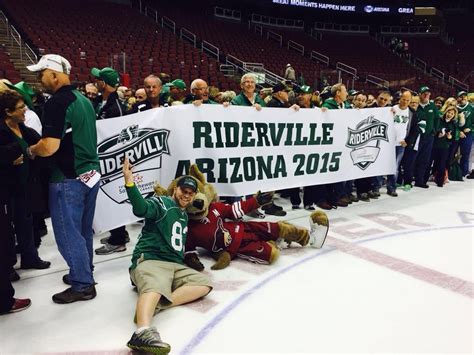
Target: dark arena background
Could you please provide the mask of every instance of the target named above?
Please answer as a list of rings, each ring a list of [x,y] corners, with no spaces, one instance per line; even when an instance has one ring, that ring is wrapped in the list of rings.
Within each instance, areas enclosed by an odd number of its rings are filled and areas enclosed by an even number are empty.
[[[15,106],[15,110],[35,111],[45,130],[43,108],[52,99],[39,74],[26,69],[47,54],[57,54],[70,61],[70,82],[93,103],[100,126],[117,116],[101,116],[106,102],[103,95],[106,81],[117,79],[111,87],[121,105],[119,120],[139,117],[140,104],[170,112],[202,112],[202,103],[247,106],[237,102],[245,93],[244,74],[252,74],[254,100],[248,104],[265,113],[265,104],[274,101],[281,109],[323,114],[332,101],[339,108],[400,107],[408,91],[415,127],[414,145],[397,154],[398,180],[390,185],[391,176],[368,176],[350,181],[310,186],[291,185],[275,192],[273,205],[249,211],[239,209],[251,199],[221,196],[245,222],[262,222],[270,232],[277,222],[287,222],[311,231],[313,211],[323,211],[329,219],[329,232],[322,249],[291,243],[265,243],[280,254],[272,264],[235,254],[226,269],[212,270],[216,256],[199,247],[199,256],[213,289],[205,298],[156,313],[151,322],[171,348],[170,354],[474,354],[473,264],[474,198],[472,139],[474,108],[474,0],[191,0],[0,0],[0,97],[11,88],[19,92],[30,109]],[[43,208],[31,214],[36,248],[41,259],[25,268],[15,215],[0,226],[0,263],[15,291],[12,309],[0,313],[0,354],[133,354],[126,343],[138,328],[134,321],[138,293],[130,283],[129,268],[133,252],[148,225],[141,220],[119,227],[123,241],[113,245],[109,232],[94,234],[91,252],[96,295],[71,304],[55,304],[50,296],[63,290],[71,269],[59,252],[47,202],[48,177],[38,176],[44,193],[34,187],[19,214],[33,206],[33,199],[40,198]],[[163,154],[163,168],[177,150],[167,144],[182,131],[162,129],[161,135],[145,141],[148,130],[130,121],[109,140],[99,153],[110,154],[110,189],[120,186],[116,204],[127,205],[127,189],[121,180],[125,151],[139,151],[149,165],[139,179],[154,175],[152,153]],[[217,124],[200,117],[202,148],[227,148],[221,141],[235,124],[224,113]],[[435,105],[441,114],[432,119],[445,123],[445,113],[455,110],[456,136],[447,146],[435,146],[452,129],[446,126],[425,134],[426,121],[416,114]],[[370,141],[375,131],[371,115],[358,126],[346,127],[356,139]],[[311,146],[275,145],[266,162],[291,150],[306,149],[318,159],[322,143]],[[221,157],[221,161],[246,159],[261,168],[260,146],[253,139],[252,154]],[[6,192],[5,172],[14,166],[0,152],[0,190]],[[162,79],[155,102],[144,79],[152,74]],[[333,123],[314,121],[312,128],[327,129],[328,146],[339,132],[330,132]],[[6,108],[0,112],[0,133],[9,131],[6,122],[11,110]],[[416,150],[425,135],[435,144],[421,154]],[[106,80],[91,73],[92,68],[107,68]],[[1,200],[5,217],[16,201]],[[261,192],[272,186],[271,176],[261,180]],[[333,98],[342,92],[340,82],[348,89],[341,103]],[[299,127],[295,131],[308,142],[310,133]],[[193,158],[185,157],[180,170],[188,170]],[[113,149],[131,141],[119,157]],[[237,146],[248,139],[235,132]],[[106,219],[119,216],[112,210],[103,212]],[[291,119],[277,126],[294,128]],[[214,183],[229,182],[221,177],[216,173]],[[203,161],[213,162],[212,157],[196,155]],[[388,145],[384,126],[381,143]],[[230,232],[220,225],[223,238]],[[368,148],[379,150],[379,141]],[[152,353],[168,353],[151,347]],[[0,297],[7,294],[1,283]],[[188,103],[189,107],[168,107]],[[324,163],[332,164],[326,153]]]

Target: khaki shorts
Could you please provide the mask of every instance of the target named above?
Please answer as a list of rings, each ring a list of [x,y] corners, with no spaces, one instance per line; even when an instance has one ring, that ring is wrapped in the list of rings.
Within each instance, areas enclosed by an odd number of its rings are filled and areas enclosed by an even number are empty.
[[[185,285],[190,286],[207,286],[212,289],[209,278],[203,274],[189,267],[177,263],[154,260],[144,260],[138,264],[136,268],[130,271],[130,275],[131,279],[136,286],[139,294],[150,292],[155,292],[162,295],[157,308],[162,309],[169,308],[173,301],[171,296],[173,291],[180,287]]]

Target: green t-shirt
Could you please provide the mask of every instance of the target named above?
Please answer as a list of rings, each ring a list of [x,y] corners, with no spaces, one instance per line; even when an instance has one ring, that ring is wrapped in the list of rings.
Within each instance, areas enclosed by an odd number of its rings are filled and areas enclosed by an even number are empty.
[[[96,114],[90,101],[72,86],[67,85],[60,88],[44,106],[43,119],[43,137],[49,137],[61,139],[61,143],[57,152],[53,154],[50,160],[51,174],[51,182],[62,182],[64,178],[74,179],[80,175],[91,170],[100,170],[97,149]]]
[[[144,199],[136,186],[127,189],[127,193],[130,201],[133,207],[133,213],[138,217],[145,218],[145,224],[140,234],[133,253],[131,269],[136,268],[138,259],[147,260],[158,260],[183,264],[184,252],[184,247],[186,242],[188,219],[187,213],[179,207],[171,197],[163,196],[155,196],[150,198]]]

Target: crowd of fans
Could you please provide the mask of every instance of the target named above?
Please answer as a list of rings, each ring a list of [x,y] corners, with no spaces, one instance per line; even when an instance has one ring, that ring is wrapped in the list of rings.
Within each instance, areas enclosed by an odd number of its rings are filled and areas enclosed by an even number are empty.
[[[72,287],[52,297],[55,303],[67,303],[94,298],[96,294],[92,274],[92,218],[75,222],[74,213],[57,194],[64,184],[85,198],[86,202],[78,207],[94,210],[98,184],[93,178],[98,168],[95,134],[95,120],[112,118],[156,108],[187,104],[213,104],[247,106],[260,110],[265,107],[272,108],[334,110],[392,107],[396,136],[396,163],[398,168],[396,175],[371,177],[322,185],[307,186],[280,191],[280,195],[290,199],[293,209],[313,210],[317,207],[327,210],[342,207],[361,201],[367,202],[380,197],[381,189],[385,184],[388,196],[397,197],[397,187],[407,191],[414,187],[427,189],[430,178],[441,188],[451,180],[473,179],[474,172],[469,170],[474,110],[464,90],[449,98],[437,97],[431,101],[431,89],[424,85],[416,92],[407,90],[394,92],[384,89],[371,93],[347,89],[344,84],[338,83],[317,91],[306,85],[296,84],[294,68],[289,63],[286,68],[286,80],[269,87],[257,88],[256,77],[250,73],[244,74],[240,81],[241,92],[221,91],[198,77],[190,83],[163,73],[144,77],[143,87],[133,89],[120,85],[119,74],[112,68],[91,68],[92,83],[71,83],[69,79],[70,65],[64,58],[49,54],[28,69],[39,73],[39,79],[46,89],[44,93],[24,82],[13,84],[6,79],[0,80],[0,175],[1,221],[0,314],[16,312],[27,308],[32,302],[28,299],[13,298],[12,282],[19,280],[20,276],[14,268],[19,253],[21,258],[20,269],[44,269],[50,267],[50,262],[41,259],[38,252],[42,236],[47,234],[45,220],[50,214],[59,250],[68,263],[71,271],[63,277],[63,281]],[[101,240],[102,246],[94,252],[101,255],[124,251],[129,238],[126,226],[111,230],[109,236]],[[250,213],[252,217],[264,218],[266,214],[281,216],[286,214],[282,207],[272,203]],[[71,217],[71,223],[68,227],[83,239],[80,245],[72,244],[67,236],[58,231],[65,226],[58,220]],[[78,190],[82,187],[71,184],[78,181],[90,187],[85,191]],[[86,128],[82,121],[88,119]]]

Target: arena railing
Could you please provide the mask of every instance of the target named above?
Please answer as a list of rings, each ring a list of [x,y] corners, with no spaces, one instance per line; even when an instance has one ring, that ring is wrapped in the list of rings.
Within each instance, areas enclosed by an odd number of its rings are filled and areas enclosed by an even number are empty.
[[[347,85],[349,86],[347,87],[354,87],[355,80],[357,79],[357,69],[341,62],[337,62],[336,65],[336,69],[338,72],[338,82],[342,82],[342,77],[343,73],[344,73],[348,74],[351,78],[352,82],[352,86]]]
[[[220,52],[219,48],[210,43],[206,41],[202,41],[201,46],[202,53],[203,52],[205,52],[215,57],[219,62],[220,56]]]
[[[25,55],[30,63],[36,63],[38,58],[36,53],[33,50],[23,39],[20,34],[12,24],[11,26],[8,19],[4,13],[0,10],[0,21],[4,23],[6,31],[7,37],[10,37],[10,41],[11,45],[17,45],[19,49],[20,56],[20,60],[24,60]]]
[[[305,47],[302,45],[298,43],[291,40],[289,40],[287,44],[287,48],[288,50],[292,49],[298,52],[303,56],[304,56],[305,51]]]
[[[281,18],[258,14],[252,13],[250,21],[254,24],[258,24],[275,27],[299,30],[304,30],[304,21],[300,20]]]
[[[467,91],[469,90],[469,86],[466,84],[451,76],[449,76],[448,81],[451,85],[453,87]]]
[[[436,36],[440,34],[440,27],[436,26],[382,26],[380,33],[384,35],[410,35],[427,36],[431,36],[435,35]]]
[[[180,34],[179,38],[184,40],[185,39],[191,42],[195,48],[197,48],[197,44],[196,35],[192,32],[183,27],[183,28],[180,29]]]
[[[314,26],[314,30],[318,31],[335,32],[353,33],[362,34],[369,34],[369,25],[346,24],[328,23],[319,22],[315,22]]]
[[[329,66],[329,57],[316,51],[312,50],[310,54],[310,58],[326,65],[327,66]]]
[[[425,73],[427,72],[427,63],[419,58],[417,57],[415,58],[414,59],[413,64],[420,69]]]
[[[282,36],[272,31],[268,31],[267,33],[267,37],[268,41],[270,39],[280,44],[280,46],[283,46],[283,40]]]
[[[433,66],[430,70],[430,74],[433,76],[438,78],[444,81],[445,77],[445,73],[440,70],[434,67]]]
[[[214,16],[217,17],[236,21],[241,22],[242,16],[240,11],[236,10],[219,7],[214,7]]]
[[[384,88],[388,88],[389,86],[389,82],[386,80],[373,75],[368,74],[366,78],[366,82],[368,82],[374,84],[379,87]]]
[[[255,25],[254,27],[254,31],[255,33],[261,35],[259,36],[263,36],[263,27],[260,25]]]

